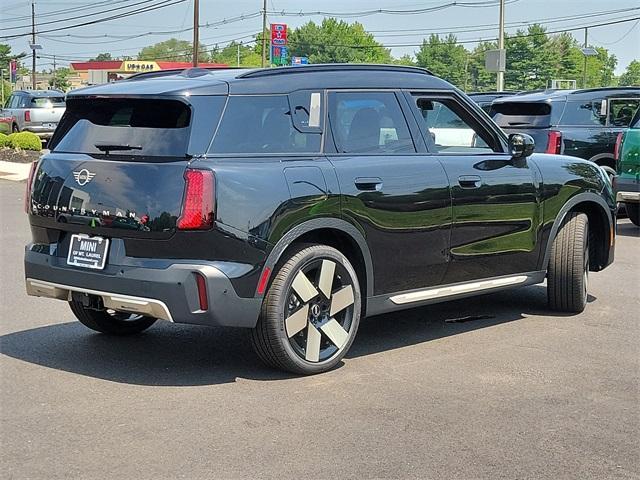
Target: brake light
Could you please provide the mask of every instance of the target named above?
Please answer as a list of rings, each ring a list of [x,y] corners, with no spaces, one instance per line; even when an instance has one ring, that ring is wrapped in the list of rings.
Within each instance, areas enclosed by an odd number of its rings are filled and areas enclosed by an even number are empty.
[[[550,131],[548,135],[548,144],[545,153],[554,154],[560,154],[562,145],[562,133],[558,131]]]
[[[30,110],[25,110],[24,114],[24,118],[26,122],[30,122],[31,120]]]
[[[31,165],[30,171],[28,177],[25,192],[24,209],[27,214],[29,213],[29,208],[30,200],[32,189],[32,185],[35,173],[37,168],[38,162],[34,161]]]
[[[624,135],[623,132],[619,132],[617,136],[615,144],[614,153],[614,158],[616,161],[619,160],[619,157],[621,149],[623,139]]]
[[[207,170],[187,169],[184,174],[185,182],[185,190],[183,200],[182,212],[177,221],[177,227],[182,230],[203,230],[211,228],[213,224],[215,201],[215,197],[214,176],[212,171]]]

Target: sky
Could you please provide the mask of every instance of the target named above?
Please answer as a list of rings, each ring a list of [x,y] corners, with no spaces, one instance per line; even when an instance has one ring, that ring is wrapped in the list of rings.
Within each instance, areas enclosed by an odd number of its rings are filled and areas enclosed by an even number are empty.
[[[111,38],[107,36],[125,37],[150,32],[163,32],[188,28],[193,22],[193,0],[186,0],[182,3],[143,14],[63,31],[43,33],[37,37],[37,43],[42,45],[41,56],[38,60],[38,70],[53,68],[51,56],[56,55],[58,66],[64,66],[71,60],[85,60],[102,52],[111,52],[114,57],[125,55],[135,56],[142,47],[173,37],[190,40],[193,32],[150,35],[137,38]],[[497,37],[499,10],[495,0],[484,0],[489,6],[469,8],[454,6],[435,11],[407,14],[375,14],[351,16],[343,20],[361,22],[382,44],[392,46],[392,55],[414,54],[422,40],[431,33],[447,33],[453,29],[462,30],[457,36],[470,49],[478,39],[493,39]],[[640,16],[640,0],[506,0],[505,13],[506,32],[513,32],[535,21],[547,26],[549,31],[586,26]],[[228,21],[243,15],[250,16],[262,9],[262,0],[200,0],[201,43],[223,45],[234,39],[248,41],[263,27],[260,15],[238,21]],[[447,0],[267,0],[267,10],[271,12],[304,12],[305,16],[284,16],[278,13],[268,13],[268,23],[286,23],[293,28],[309,21],[321,21],[324,15],[307,15],[319,11],[334,13],[359,12],[377,9],[411,10],[435,7],[454,2]],[[618,58],[616,74],[620,74],[633,59],[640,59],[640,19],[628,22],[589,28],[589,43],[606,48]],[[139,3],[143,0],[36,0],[36,23],[55,22],[37,27],[42,30],[83,22],[106,15],[63,21],[65,16],[38,17],[56,10],[73,9],[66,16],[77,16],[125,5]],[[30,19],[20,18],[30,15],[30,0],[0,0],[0,36],[29,32]],[[0,43],[10,43],[13,52],[29,51],[28,37],[7,40],[0,39]],[[632,8],[636,10],[615,13],[594,15],[588,18],[569,20],[562,17]],[[584,29],[572,33],[581,43],[584,38]],[[457,0],[477,3],[483,0]],[[86,5],[94,5],[94,9],[86,10]]]

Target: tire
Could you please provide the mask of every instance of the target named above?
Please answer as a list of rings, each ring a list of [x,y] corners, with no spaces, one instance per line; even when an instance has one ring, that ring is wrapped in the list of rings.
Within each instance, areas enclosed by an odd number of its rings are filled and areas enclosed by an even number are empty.
[[[145,330],[155,323],[155,318],[121,312],[117,312],[106,310],[95,310],[84,307],[80,302],[70,300],[69,304],[72,311],[78,320],[87,327],[98,332],[110,335],[119,336],[133,335],[141,332]]]
[[[625,203],[625,207],[628,217],[635,226],[640,226],[640,203]]]
[[[585,213],[575,212],[569,212],[553,241],[547,273],[547,290],[549,307],[553,310],[564,312],[580,313],[585,309],[587,298],[589,262],[589,231],[588,218]]]
[[[258,322],[250,334],[254,349],[263,362],[272,367],[298,374],[309,375],[328,371],[338,364],[350,348],[356,335],[361,315],[361,294],[357,274],[347,258],[337,250],[329,246],[313,244],[302,244],[291,252],[279,265],[265,296]]]

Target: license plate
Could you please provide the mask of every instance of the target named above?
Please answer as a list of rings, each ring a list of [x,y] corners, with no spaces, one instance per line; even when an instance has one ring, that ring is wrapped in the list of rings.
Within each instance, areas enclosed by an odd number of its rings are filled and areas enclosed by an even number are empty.
[[[105,265],[108,251],[109,240],[101,237],[92,237],[82,234],[72,234],[70,243],[67,264],[80,267],[92,269],[103,269]]]
[[[54,129],[57,127],[57,123],[43,123],[43,127],[45,128]]]

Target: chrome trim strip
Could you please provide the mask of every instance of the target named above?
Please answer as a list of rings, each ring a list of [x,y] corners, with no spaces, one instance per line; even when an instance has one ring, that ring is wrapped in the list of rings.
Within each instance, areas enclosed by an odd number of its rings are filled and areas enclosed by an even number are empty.
[[[489,280],[484,280],[444,287],[427,289],[393,296],[390,299],[394,304],[399,305],[427,300],[432,299],[485,290],[524,283],[530,278],[525,275],[519,275],[517,276],[506,277]]]
[[[118,311],[146,314],[155,318],[167,320],[173,323],[173,319],[166,304],[160,300],[101,291],[60,284],[27,278],[26,282],[27,294],[33,296],[45,297],[68,301],[71,299],[71,292],[77,292],[100,296],[103,300],[105,307]]]

